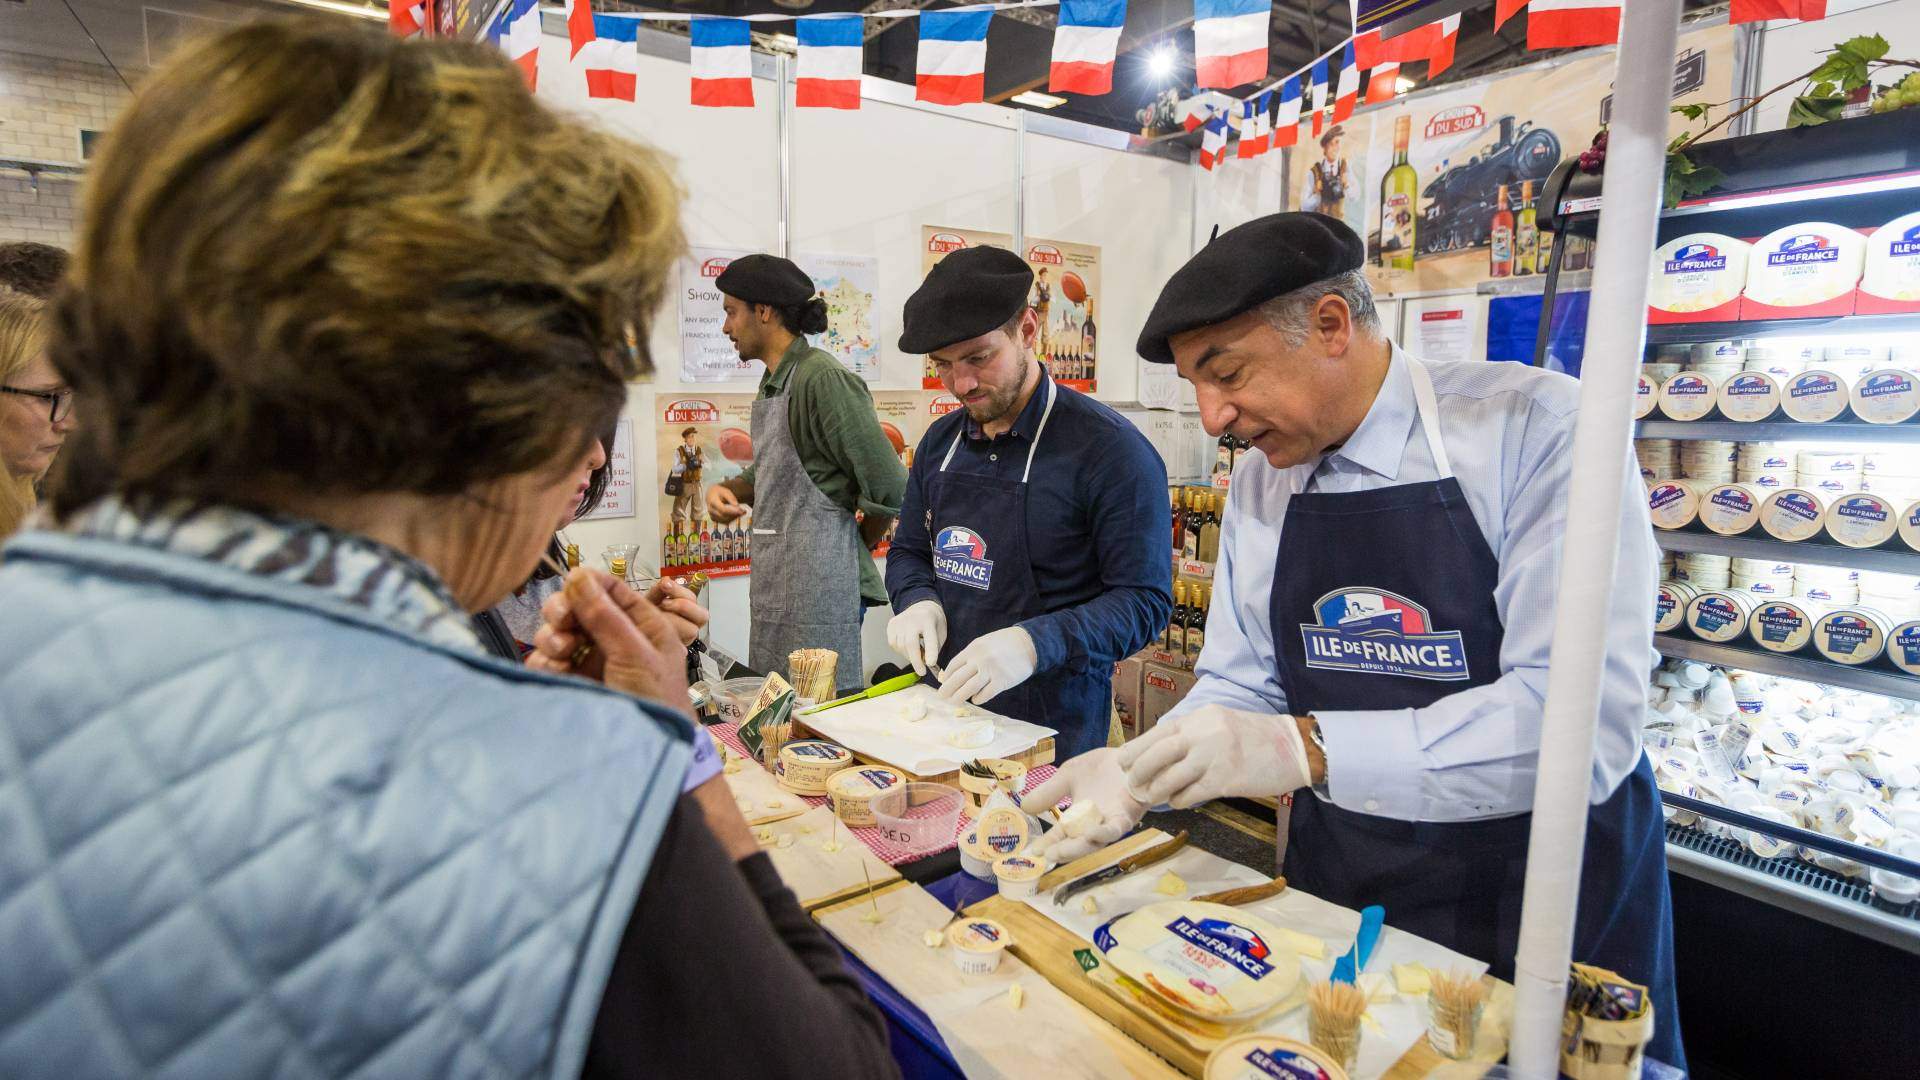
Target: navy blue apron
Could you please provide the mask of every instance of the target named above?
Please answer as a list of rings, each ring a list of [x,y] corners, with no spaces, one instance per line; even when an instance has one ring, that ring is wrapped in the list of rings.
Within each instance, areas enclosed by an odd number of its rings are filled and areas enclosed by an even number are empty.
[[[1018,482],[948,469],[967,431],[964,417],[939,469],[928,479],[924,493],[939,598],[947,619],[947,636],[938,661],[943,669],[961,649],[981,635],[1048,613],[1042,604],[1032,568],[1026,510],[1031,470],[1058,392],[1055,382],[1043,378],[1048,399],[1031,442],[1025,469]],[[991,711],[1057,730],[1055,757],[1059,762],[1107,744],[1111,670],[1105,666],[1095,671],[1060,670],[1041,673],[983,703]]]
[[[1440,480],[1345,493],[1293,494],[1283,523],[1271,598],[1271,627],[1278,654],[1278,677],[1292,712],[1412,709],[1497,679],[1504,629],[1493,598],[1500,565],[1475,521],[1439,437],[1432,385],[1421,361],[1407,358],[1421,421]],[[1293,796],[1282,871],[1291,885],[1347,907],[1383,904],[1390,924],[1489,963],[1492,975],[1513,978],[1531,814],[1468,822],[1410,822],[1349,810],[1302,790]],[[1650,1054],[1662,1062],[1683,1068],[1674,991],[1671,918],[1659,797],[1645,756],[1609,798],[1590,811],[1572,956],[1649,985],[1658,1013]]]

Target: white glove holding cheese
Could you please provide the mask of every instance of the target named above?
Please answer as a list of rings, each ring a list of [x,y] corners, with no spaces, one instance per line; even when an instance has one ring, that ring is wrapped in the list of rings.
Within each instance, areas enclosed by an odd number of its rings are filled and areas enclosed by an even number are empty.
[[[1182,810],[1219,797],[1279,796],[1309,785],[1311,774],[1305,745],[1294,717],[1233,710],[1217,705],[1206,705],[1176,718],[1162,720],[1149,732],[1117,750],[1129,795],[1151,807],[1167,805]]]
[[[938,692],[942,698],[982,704],[1004,691],[1021,684],[1034,674],[1037,664],[1037,652],[1030,635],[1022,627],[1014,626],[981,635],[956,654],[940,675],[942,684]]]
[[[905,610],[891,617],[886,628],[887,640],[890,647],[908,659],[917,674],[924,676],[937,667],[938,658],[946,637],[946,619],[942,605],[937,600],[923,600],[911,605]]]
[[[1148,807],[1128,795],[1125,775],[1119,763],[1119,751],[1102,747],[1074,757],[1061,766],[1054,775],[1021,798],[1022,806],[1033,815],[1052,808],[1069,797],[1074,805],[1062,818],[1071,817],[1073,822],[1057,826],[1030,843],[1027,854],[1046,859],[1059,866],[1105,847],[1123,837],[1144,814]]]

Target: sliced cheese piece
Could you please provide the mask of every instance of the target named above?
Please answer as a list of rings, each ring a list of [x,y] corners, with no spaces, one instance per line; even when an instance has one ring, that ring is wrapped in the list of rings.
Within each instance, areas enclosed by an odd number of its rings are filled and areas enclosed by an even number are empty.
[[[1008,991],[1007,1000],[1009,1007],[1016,1010],[1022,1007],[1025,995],[1024,988],[1017,983],[1010,986]]]
[[[1431,987],[1430,974],[1425,966],[1417,963],[1393,965],[1393,974],[1398,991],[1403,994],[1414,995],[1423,995],[1428,993]]]
[[[1081,904],[1081,909],[1084,913],[1091,914],[1096,914],[1099,909],[1098,904],[1094,896],[1090,895],[1083,896]]]
[[[939,948],[943,943],[944,935],[940,929],[929,929],[923,933],[922,938],[923,944],[929,948]]]
[[[1170,871],[1163,874],[1156,885],[1156,892],[1170,896],[1180,896],[1185,894],[1187,890],[1186,884],[1182,878]]]
[[[1278,932],[1278,939],[1281,944],[1295,953],[1316,960],[1324,959],[1326,950],[1323,940],[1315,936],[1281,927]]]

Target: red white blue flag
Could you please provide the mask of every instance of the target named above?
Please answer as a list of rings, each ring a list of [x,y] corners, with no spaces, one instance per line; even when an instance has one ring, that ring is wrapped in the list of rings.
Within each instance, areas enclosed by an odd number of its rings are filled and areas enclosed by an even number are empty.
[[[719,107],[753,107],[753,98],[750,24],[744,19],[696,16],[690,21],[692,78],[691,103],[696,106]]]
[[[983,101],[986,42],[992,10],[964,10],[960,11],[926,11],[921,14],[916,69],[916,99],[944,105],[958,105]]]
[[[564,0],[564,16],[570,43],[569,59],[577,58],[583,49],[598,37],[590,0]]]
[[[584,68],[589,98],[634,101],[636,96],[638,20],[597,15],[594,20],[595,37],[580,51],[581,63]]]
[[[1617,42],[1621,9],[1620,0],[1528,0],[1527,48],[1532,49],[1565,48],[1613,44]]]
[[[1225,146],[1227,141],[1228,121],[1226,114],[1217,112],[1206,123],[1200,151],[1200,163],[1203,169],[1210,171],[1225,158]]]
[[[1314,137],[1318,137],[1322,131],[1328,87],[1328,63],[1326,57],[1320,57],[1312,66],[1310,75],[1311,85],[1310,93],[1311,101],[1311,129]]]
[[[859,109],[863,66],[864,20],[856,15],[798,19],[795,23],[798,46],[795,87],[797,107]]]
[[[1269,33],[1272,7],[1270,0],[1195,0],[1194,34],[1196,61],[1196,85],[1201,88],[1231,88],[1262,79],[1267,74]]]
[[[1360,86],[1360,78],[1353,41],[1348,41],[1344,47],[1335,96],[1333,119],[1337,123],[1350,118],[1357,104]]]
[[[514,0],[496,21],[488,36],[521,69],[530,90],[536,88],[538,72],[538,57],[541,34],[537,0]]]
[[[1364,102],[1371,105],[1390,101],[1395,96],[1400,64],[1395,62],[1379,64],[1370,69]]]
[[[389,0],[389,30],[394,36],[404,38],[421,34],[427,21],[425,0]]]
[[[1066,92],[1097,95],[1110,92],[1116,53],[1126,14],[1126,0],[1062,0],[1052,49],[1048,90],[1053,93]]]
[[[1277,148],[1294,146],[1297,140],[1302,103],[1300,78],[1297,74],[1288,77],[1282,85],[1278,110],[1270,145]]]

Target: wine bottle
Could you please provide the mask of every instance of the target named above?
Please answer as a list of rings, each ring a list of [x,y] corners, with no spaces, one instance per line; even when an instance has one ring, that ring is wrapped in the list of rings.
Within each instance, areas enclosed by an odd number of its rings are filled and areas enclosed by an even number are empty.
[[[1198,495],[1189,491],[1187,501],[1185,532],[1183,538],[1182,555],[1184,559],[1197,562],[1199,555],[1199,536],[1202,523],[1202,516],[1198,507]]]
[[[1206,504],[1198,547],[1198,557],[1200,561],[1211,564],[1217,560],[1219,544],[1221,503],[1218,494],[1203,497]]]
[[[1161,642],[1163,649],[1169,653],[1180,654],[1184,652],[1185,617],[1186,609],[1186,587],[1184,583],[1176,583],[1174,589],[1174,607]]]
[[[1514,272],[1515,276],[1532,275],[1538,268],[1539,246],[1539,234],[1536,211],[1533,199],[1533,181],[1522,181],[1521,200],[1515,228],[1515,257]]]
[[[1184,516],[1181,504],[1180,491],[1176,488],[1169,488],[1171,527],[1171,551],[1174,557],[1179,557],[1183,550],[1184,528]]]
[[[1497,206],[1490,223],[1490,277],[1501,278],[1511,276],[1514,268],[1514,216],[1508,205],[1507,186],[1503,184],[1497,187]]]
[[[1402,115],[1396,119],[1394,139],[1394,160],[1382,181],[1379,261],[1382,269],[1408,271],[1414,269],[1418,176],[1408,157],[1412,116]]]
[[[1202,650],[1205,636],[1205,626],[1210,598],[1206,587],[1195,585],[1187,613],[1185,639],[1183,652],[1189,667],[1193,666]]]
[[[1231,472],[1233,461],[1233,447],[1234,439],[1231,434],[1222,434],[1217,441],[1215,465],[1213,470],[1216,475],[1226,474]]]

